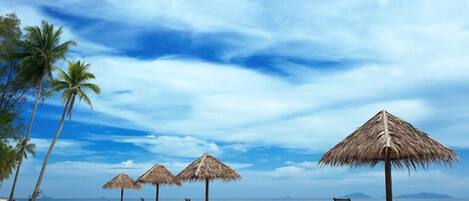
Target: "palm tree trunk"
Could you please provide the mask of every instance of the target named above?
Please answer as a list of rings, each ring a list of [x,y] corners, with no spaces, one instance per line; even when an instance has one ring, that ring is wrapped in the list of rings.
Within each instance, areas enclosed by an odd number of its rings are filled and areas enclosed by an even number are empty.
[[[30,133],[35,117],[38,105],[42,90],[42,84],[39,84],[37,88],[37,92],[32,112],[29,123],[24,140],[22,141],[23,145],[20,151],[19,156],[18,163],[12,187],[9,198],[9,201],[13,201],[14,194],[21,167],[26,146],[28,143],[30,137]]]
[[[58,129],[55,134],[54,138],[45,157],[39,176],[30,200],[31,201],[35,201],[38,195],[40,187],[48,162],[53,150],[56,143],[63,128],[66,115],[67,115],[67,111],[69,111],[69,104],[72,99],[74,99],[75,95],[71,94],[68,98],[66,104],[65,104],[63,113],[61,118],[60,125]]]

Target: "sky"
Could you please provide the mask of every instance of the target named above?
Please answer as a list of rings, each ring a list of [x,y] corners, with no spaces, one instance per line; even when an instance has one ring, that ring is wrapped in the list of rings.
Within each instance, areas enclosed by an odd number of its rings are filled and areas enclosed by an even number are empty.
[[[234,183],[214,182],[211,192],[212,197],[273,198],[291,197],[328,198],[361,191],[377,198],[384,195],[384,174],[382,166],[359,169],[320,167],[316,164],[322,154],[339,142],[379,111],[384,109],[406,120],[455,151],[460,160],[450,167],[437,164],[417,171],[393,170],[394,191],[395,195],[422,192],[442,193],[461,198],[469,197],[469,108],[467,104],[469,97],[469,1],[406,0],[350,1],[247,1],[242,0],[170,1],[137,0],[133,1],[79,1],[43,1],[5,0],[0,3],[0,14],[15,12],[22,21],[22,26],[39,25],[42,19],[64,28],[63,40],[75,40],[78,44],[68,55],[69,61],[83,60],[89,63],[102,92],[101,96],[92,96],[93,110],[83,104],[76,106],[72,119],[67,122],[50,162],[42,186],[45,195],[60,198],[119,197],[119,190],[104,190],[101,185],[122,171],[135,179],[156,163],[164,164],[174,175],[205,152],[213,155],[237,170],[243,179]],[[57,97],[52,97],[40,106],[32,132],[32,140],[37,146],[38,155],[27,160],[23,166],[16,194],[21,198],[30,195],[50,140],[58,126],[63,104]],[[203,197],[203,183],[189,183],[179,187],[166,187],[161,190],[161,197]],[[128,191],[128,197],[153,197],[154,187],[146,186],[142,191]],[[7,197],[11,184],[11,178],[1,185],[0,197]],[[26,107],[22,115],[27,119],[32,109]]]

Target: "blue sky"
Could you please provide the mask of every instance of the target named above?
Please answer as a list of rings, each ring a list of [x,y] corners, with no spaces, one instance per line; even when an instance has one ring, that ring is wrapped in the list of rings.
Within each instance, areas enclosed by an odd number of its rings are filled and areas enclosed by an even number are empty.
[[[405,170],[394,170],[394,194],[416,193],[424,191],[449,194],[456,197],[469,197],[468,159],[469,155],[469,109],[467,105],[469,86],[469,24],[468,17],[469,1],[336,1],[332,2],[316,1],[191,1],[52,1],[32,2],[7,0],[0,4],[1,13],[16,12],[25,26],[39,24],[42,19],[64,27],[64,39],[74,39],[80,44],[68,55],[71,60],[82,59],[90,63],[103,92],[100,97],[93,96],[94,110],[78,105],[72,121],[67,122],[43,183],[43,192],[52,197],[117,197],[119,192],[101,189],[102,184],[120,172],[125,172],[136,178],[155,163],[163,163],[175,174],[204,152],[214,155],[238,170],[243,178],[239,183],[214,183],[212,192],[214,197],[332,197],[359,191],[378,197],[384,196],[384,175],[381,167],[353,169],[343,168],[319,168],[316,163],[322,154],[380,110],[385,109],[410,122],[457,152],[461,160],[451,168],[437,165],[410,174]],[[58,125],[62,104],[56,97],[41,105],[32,134],[33,140],[38,146],[38,157],[26,161],[17,194],[24,197],[30,194],[49,141]],[[163,188],[162,197],[203,197],[203,186],[199,183]],[[143,191],[128,192],[133,197],[152,197],[154,189],[147,186]],[[3,184],[0,196],[6,196],[11,183],[10,179]],[[25,110],[24,117],[28,117],[30,110]]]

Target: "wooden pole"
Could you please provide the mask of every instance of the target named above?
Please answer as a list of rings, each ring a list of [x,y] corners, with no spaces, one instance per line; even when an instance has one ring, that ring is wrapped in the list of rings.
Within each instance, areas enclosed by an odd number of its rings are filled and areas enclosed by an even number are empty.
[[[160,200],[159,199],[159,184],[156,184],[156,201]]]
[[[121,190],[121,199],[119,200],[123,201],[123,193],[124,191],[122,187]]]
[[[206,179],[206,186],[205,184],[206,188],[205,197],[205,201],[209,201],[209,179]]]
[[[388,125],[387,112],[384,110],[382,111],[383,115],[383,126],[385,137],[386,142],[385,155],[385,175],[386,195],[386,201],[392,201],[392,187],[391,168],[390,151],[391,143],[391,136],[389,132]]]
[[[385,176],[386,194],[386,201],[392,201],[392,185],[391,168],[391,163],[388,152],[389,148],[387,148],[386,151],[385,168]]]

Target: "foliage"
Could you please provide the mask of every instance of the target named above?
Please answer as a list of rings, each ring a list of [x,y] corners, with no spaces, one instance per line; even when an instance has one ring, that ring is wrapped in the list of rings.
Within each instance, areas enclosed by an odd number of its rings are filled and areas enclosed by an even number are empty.
[[[21,109],[26,103],[26,95],[30,94],[33,88],[32,83],[20,78],[21,64],[21,57],[19,56],[23,50],[22,32],[20,26],[20,21],[15,14],[8,14],[4,16],[0,16],[0,159],[0,181],[6,179],[16,167],[19,155],[18,149],[12,146],[16,142],[20,142],[22,131],[23,133],[23,122],[20,117]],[[27,144],[29,153],[34,152],[34,144]]]
[[[62,27],[55,29],[53,25],[43,21],[40,27],[38,26],[26,27],[26,39],[24,43],[24,51],[21,55],[22,59],[22,70],[21,74],[24,79],[32,81],[37,86],[44,83],[41,82],[52,80],[52,73],[54,68],[54,64],[60,59],[64,59],[66,54],[72,45],[76,45],[74,41],[67,41],[63,43],[60,43],[62,32]]]
[[[53,92],[62,92],[61,96],[64,102],[70,101],[65,112],[70,119],[75,100],[76,95],[80,101],[82,100],[88,105],[92,108],[92,104],[90,99],[86,92],[88,90],[93,92],[96,94],[100,94],[100,89],[97,85],[87,82],[91,79],[95,79],[94,75],[88,71],[90,65],[80,61],[74,63],[69,61],[68,66],[67,73],[61,69],[57,69],[59,73],[56,80],[53,81]]]
[[[20,65],[21,61],[19,55],[22,50],[22,33],[20,27],[20,20],[13,14],[9,14],[4,17],[0,17],[0,138],[3,139],[17,138],[20,136],[23,127],[22,122],[19,116],[22,106],[25,102],[25,96],[31,92],[32,84],[22,79],[18,79],[19,73],[21,70]]]
[[[0,180],[3,180],[8,178],[16,166],[17,160],[16,161],[17,156],[16,151],[12,147],[5,143],[0,143],[0,159],[1,157],[0,164]]]

